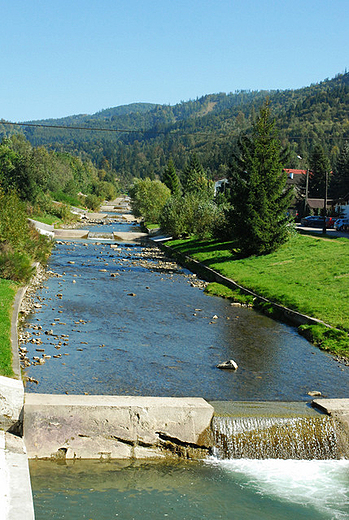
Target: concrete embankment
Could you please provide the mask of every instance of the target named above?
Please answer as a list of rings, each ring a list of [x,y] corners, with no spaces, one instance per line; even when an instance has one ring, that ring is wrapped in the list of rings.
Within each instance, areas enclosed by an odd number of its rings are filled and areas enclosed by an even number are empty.
[[[23,418],[24,437],[29,458],[112,459],[162,457],[174,454],[199,458],[207,454],[211,446],[210,426],[214,409],[202,398],[191,398],[112,396],[61,395],[43,394],[26,394]]]
[[[170,246],[158,240],[155,244],[170,256],[174,257],[177,261],[209,282],[216,282],[226,286],[234,290],[239,290],[244,294],[251,296],[255,300],[261,303],[266,303],[270,305],[275,309],[280,320],[297,326],[305,324],[321,324],[331,328],[331,326],[320,320],[306,315],[283,306],[263,297],[240,285],[233,280],[208,267],[191,257],[173,250]]]
[[[24,439],[16,434],[12,433],[13,429],[17,433],[17,426],[20,419],[23,407],[23,400],[24,392],[23,385],[21,381],[0,376],[0,515],[2,519],[11,520],[15,519],[34,520],[34,512],[30,479],[29,472],[28,461]]]

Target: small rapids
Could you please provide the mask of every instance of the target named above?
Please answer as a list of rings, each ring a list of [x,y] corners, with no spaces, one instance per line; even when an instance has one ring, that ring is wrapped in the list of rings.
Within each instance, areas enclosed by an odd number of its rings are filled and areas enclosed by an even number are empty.
[[[341,456],[338,445],[337,437],[331,417],[319,415],[319,417],[287,417],[283,418],[265,417],[213,417],[213,428],[215,443],[214,453],[218,459],[303,459],[307,460],[314,459],[337,459]]]

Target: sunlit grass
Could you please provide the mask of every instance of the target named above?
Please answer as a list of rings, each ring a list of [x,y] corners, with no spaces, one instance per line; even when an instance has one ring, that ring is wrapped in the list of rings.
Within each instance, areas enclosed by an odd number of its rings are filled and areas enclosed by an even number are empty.
[[[317,318],[333,326],[349,331],[349,241],[345,238],[329,240],[324,240],[310,236],[295,235],[277,251],[268,255],[243,259],[237,259],[231,251],[232,243],[220,243],[213,241],[201,242],[197,240],[173,241],[168,244],[174,249],[189,255],[247,288],[271,300],[313,317]]]
[[[11,328],[12,307],[17,288],[16,284],[8,280],[0,279],[0,375],[7,376],[13,376],[12,363],[12,350],[10,338]]]

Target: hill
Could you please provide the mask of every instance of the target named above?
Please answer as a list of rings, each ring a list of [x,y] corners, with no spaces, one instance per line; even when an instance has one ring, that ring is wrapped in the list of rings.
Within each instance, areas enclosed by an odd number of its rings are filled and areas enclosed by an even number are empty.
[[[307,164],[307,158],[314,143],[320,142],[332,158],[336,155],[344,140],[349,138],[349,72],[310,86],[295,90],[255,91],[237,91],[233,93],[209,94],[197,99],[179,103],[173,106],[147,103],[136,103],[102,110],[92,115],[81,114],[62,118],[27,122],[34,124],[57,126],[61,128],[47,128],[31,126],[19,128],[0,124],[0,135],[21,131],[34,146],[44,145],[51,149],[69,152],[91,160],[97,167],[112,171],[122,180],[128,180],[135,176],[140,177],[161,175],[169,157],[173,157],[177,170],[182,171],[190,153],[195,151],[211,177],[221,177],[226,175],[230,156],[241,133],[249,130],[256,112],[267,96],[269,97],[282,142],[290,148],[289,167],[300,167],[298,155],[303,156],[303,165]],[[76,130],[65,128],[75,126],[85,129]]]

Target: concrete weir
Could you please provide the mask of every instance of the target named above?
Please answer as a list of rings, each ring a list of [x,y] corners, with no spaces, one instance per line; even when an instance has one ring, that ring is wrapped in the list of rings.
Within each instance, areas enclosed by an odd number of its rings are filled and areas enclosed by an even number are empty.
[[[176,455],[194,458],[207,454],[212,444],[210,424],[215,409],[202,398],[181,398],[114,396],[101,396],[36,394],[25,394],[23,421],[24,440],[29,458],[104,459],[146,458]]]

